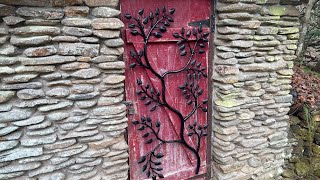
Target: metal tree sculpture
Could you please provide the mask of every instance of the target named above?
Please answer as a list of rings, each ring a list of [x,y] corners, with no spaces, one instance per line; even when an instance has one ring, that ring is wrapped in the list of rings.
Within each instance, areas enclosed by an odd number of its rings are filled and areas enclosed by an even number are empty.
[[[142,171],[145,172],[147,177],[152,177],[152,179],[163,178],[161,163],[161,158],[165,155],[158,150],[162,145],[170,143],[177,143],[182,145],[188,149],[197,159],[195,174],[199,173],[201,159],[199,154],[201,139],[207,135],[207,125],[201,125],[196,122],[191,124],[187,122],[198,109],[207,112],[207,99],[200,102],[199,97],[203,94],[204,90],[199,87],[200,80],[207,77],[206,68],[201,66],[201,62],[197,62],[194,58],[196,53],[202,54],[205,52],[203,49],[208,41],[207,37],[209,33],[203,31],[201,26],[192,30],[185,31],[182,27],[180,33],[173,33],[173,36],[180,40],[177,42],[180,52],[180,56],[184,56],[189,55],[188,60],[181,69],[167,71],[161,74],[152,67],[148,58],[148,41],[151,36],[158,38],[162,38],[162,33],[165,33],[170,24],[174,22],[172,16],[176,10],[173,8],[168,11],[164,5],[161,12],[158,7],[147,16],[143,16],[145,10],[141,9],[138,13],[138,19],[129,14],[124,15],[126,19],[134,21],[128,25],[131,30],[131,34],[135,36],[142,36],[144,43],[144,49],[139,51],[130,50],[130,56],[134,59],[134,63],[130,64],[131,69],[140,66],[148,70],[161,82],[161,88],[157,90],[152,85],[143,83],[141,79],[137,78],[137,84],[140,88],[137,92],[141,101],[145,101],[145,106],[152,106],[150,112],[154,111],[159,107],[164,107],[176,115],[179,119],[180,125],[179,138],[172,140],[163,139],[158,135],[161,127],[161,122],[152,120],[150,116],[141,116],[141,120],[133,120],[132,123],[137,126],[139,131],[143,132],[142,137],[146,139],[146,145],[155,142],[159,143],[147,154],[142,155],[138,162],[139,164],[143,164]],[[187,100],[186,104],[193,107],[191,112],[185,116],[177,109],[167,102],[166,93],[165,77],[173,74],[186,72],[185,83],[178,87],[181,91],[183,97]],[[186,141],[185,136],[195,136],[197,141],[195,147]],[[196,42],[192,45],[189,39],[193,35]]]

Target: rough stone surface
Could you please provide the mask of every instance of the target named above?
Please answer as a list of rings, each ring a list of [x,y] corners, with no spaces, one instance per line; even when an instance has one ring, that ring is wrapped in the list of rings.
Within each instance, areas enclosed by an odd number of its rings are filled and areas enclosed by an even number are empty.
[[[122,57],[124,43],[120,36],[120,28],[125,25],[119,20],[120,13],[118,0],[21,0],[0,0],[0,15],[2,20],[0,24],[0,144],[0,179],[37,179],[41,180],[116,179],[126,179],[128,175],[128,156],[123,154],[128,148],[123,140],[128,121],[125,117],[125,107],[122,103],[124,95],[123,83],[124,79],[124,65]],[[104,145],[105,149],[98,149],[89,145],[103,140],[108,139],[109,143]],[[116,168],[118,164],[116,161],[121,161],[124,168]],[[104,83],[103,81],[107,76],[111,77]],[[113,161],[116,163],[102,166]],[[114,167],[118,170],[108,170]],[[102,55],[101,51],[108,54]],[[108,171],[107,175],[104,171]]]

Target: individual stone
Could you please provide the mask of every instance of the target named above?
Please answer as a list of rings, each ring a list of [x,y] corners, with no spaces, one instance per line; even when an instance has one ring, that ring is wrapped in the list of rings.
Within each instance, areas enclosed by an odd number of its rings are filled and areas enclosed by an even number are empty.
[[[65,102],[61,102],[57,104],[44,106],[39,107],[38,110],[42,112],[46,112],[54,110],[58,110],[59,109],[71,107],[73,104],[73,102],[67,101],[63,101]]]
[[[70,116],[70,114],[66,112],[58,112],[56,113],[51,113],[46,116],[47,118],[47,120],[52,121],[59,121],[65,119]]]
[[[60,34],[60,28],[51,26],[22,26],[24,27],[13,28],[15,29],[10,29],[10,32],[16,35],[50,35],[56,35]]]
[[[121,96],[113,97],[100,97],[98,101],[98,106],[106,106],[115,104],[121,102],[123,99],[123,95],[119,95]]]
[[[49,26],[54,26],[60,23],[60,20],[54,20],[38,19],[29,19],[25,21],[25,24],[28,25],[34,25]]]
[[[30,157],[35,157],[39,156],[43,154],[43,150],[42,147],[38,147],[28,148],[19,147],[5,152],[0,154],[0,162],[5,162],[12,161],[18,159]]]
[[[86,36],[90,36],[92,34],[92,30],[90,29],[85,28],[71,27],[64,27],[63,26],[62,31],[65,35],[75,36],[79,36],[81,37]]]
[[[20,17],[14,16],[9,16],[2,18],[4,22],[8,25],[15,25],[17,24],[25,21],[25,19]]]
[[[0,152],[11,149],[17,146],[19,142],[19,141],[12,140],[10,141],[4,141],[0,142]]]
[[[20,60],[23,65],[42,65],[59,64],[69,62],[76,61],[76,57],[72,56],[61,56],[56,55],[47,57],[31,58],[22,58],[21,56]]]
[[[104,6],[116,8],[118,6],[119,2],[119,0],[107,0],[109,1],[101,0],[84,0],[85,4],[90,7],[97,7]]]
[[[12,109],[12,105],[8,104],[4,104],[0,105],[0,112],[7,112],[11,110]]]
[[[83,109],[88,108],[95,106],[97,103],[97,101],[96,100],[86,100],[82,101],[77,101],[76,104],[79,108],[85,108]]]
[[[1,66],[6,65],[10,65],[14,64],[18,62],[18,59],[14,57],[12,57],[0,56],[0,65],[3,65]]]
[[[55,47],[53,46],[41,46],[43,47],[27,48],[24,52],[24,54],[29,57],[40,57],[52,55],[57,53],[57,51]]]
[[[67,99],[72,100],[82,100],[91,99],[101,94],[98,92],[91,92],[93,93],[81,94],[73,94],[67,97]]]
[[[52,41],[59,42],[79,42],[79,39],[77,37],[73,36],[57,36],[53,38]]]
[[[8,41],[10,37],[8,36],[3,36],[1,37],[0,38],[0,44],[5,44],[7,41],[7,39]]]
[[[80,55],[94,57],[99,55],[99,51],[100,45],[98,44],[93,44],[75,43],[60,43],[59,46],[58,53],[62,55]]]
[[[99,43],[99,38],[93,37],[81,37],[80,40],[81,42],[88,43]]]
[[[46,92],[47,97],[48,96],[53,97],[57,97],[59,98],[68,96],[70,93],[68,89],[64,88],[54,88],[49,90]]]
[[[15,91],[0,91],[0,103],[3,103],[8,101],[15,95]]]
[[[246,148],[250,147],[254,147],[266,142],[267,142],[267,139],[265,138],[257,138],[255,139],[245,139],[240,142],[241,145]]]
[[[125,76],[121,75],[110,75],[106,76],[103,80],[104,83],[109,84],[117,84],[123,82],[125,80]]]
[[[91,24],[91,20],[86,18],[66,18],[62,20],[61,23],[66,26],[84,27],[89,27]]]
[[[28,89],[24,89],[17,92],[18,99],[19,98],[25,100],[36,99],[42,97],[46,96],[45,95],[43,91],[43,90]]]
[[[83,93],[90,93],[94,91],[94,87],[93,85],[85,84],[80,84],[78,85],[73,85],[72,89],[71,87],[71,92],[74,93],[82,94]]]
[[[4,167],[3,166],[0,170],[0,174],[7,174],[15,172],[24,171],[26,171],[38,168],[39,166],[40,168],[41,163],[39,162],[35,162],[31,163],[21,164],[8,165]]]
[[[17,49],[16,47],[9,44],[7,44],[0,47],[0,55],[12,56],[12,55],[16,54],[17,50]]]
[[[124,41],[120,38],[115,38],[117,39],[109,39],[104,41],[104,44],[108,47],[120,47],[124,45]]]
[[[10,43],[14,45],[20,46],[37,45],[43,44],[47,43],[51,41],[51,37],[49,36],[39,36],[27,37],[23,37],[11,36]]]
[[[12,74],[16,71],[15,70],[9,67],[5,66],[6,67],[0,67],[0,74]]]
[[[274,99],[276,103],[291,103],[293,98],[294,97],[290,94],[289,94],[285,96],[275,96]]]
[[[64,71],[69,71],[82,69],[86,69],[90,67],[90,64],[86,63],[76,62],[72,62],[74,63],[70,63],[61,65],[60,69]]]
[[[285,68],[287,65],[288,64],[284,61],[276,61],[278,62],[268,63],[259,63],[254,64],[242,65],[240,67],[241,70],[246,71],[258,71],[263,72],[274,71]]]
[[[275,27],[263,26],[259,27],[257,30],[257,34],[262,35],[274,35],[278,33],[279,32],[279,28]]]
[[[45,117],[43,116],[35,116],[28,119],[19,121],[13,122],[14,125],[19,126],[27,126],[40,123],[43,122]]]
[[[15,7],[13,6],[6,5],[6,3],[0,2],[3,4],[0,4],[0,16],[7,16],[14,15],[15,13]]]
[[[6,27],[0,27],[0,35],[8,35],[9,33],[8,28]]]
[[[125,67],[125,63],[122,61],[117,61],[115,62],[111,62],[99,63],[98,66],[102,69],[110,70],[115,69],[124,69]]]
[[[123,54],[124,50],[124,48],[122,47],[114,48],[110,48],[106,46],[103,44],[101,46],[100,53],[106,55],[114,55],[119,56]]]
[[[40,72],[44,73],[53,72],[56,70],[55,66],[20,66],[15,69],[15,71],[18,73],[33,73],[37,72],[41,73]]]
[[[97,116],[111,115],[118,114],[124,111],[125,111],[126,106],[122,104],[120,105],[111,106],[105,107],[101,107],[93,109],[93,114]]]
[[[37,176],[41,174],[45,174],[61,169],[72,165],[75,164],[75,160],[73,159],[69,159],[71,160],[68,160],[64,162],[60,163],[56,165],[49,165],[51,164],[42,166],[41,167],[32,171],[29,171],[28,176],[31,177]],[[59,175],[58,177],[60,177]]]
[[[89,12],[89,7],[85,6],[68,6],[64,8],[64,12],[67,17],[84,17],[88,16]]]
[[[94,30],[93,33],[94,35],[99,37],[102,38],[110,39],[111,38],[116,38],[120,37],[120,31],[116,30]]]
[[[108,29],[115,30],[123,28],[124,26],[123,22],[120,19],[116,18],[97,18],[92,21],[92,25],[93,29],[101,30],[104,29]]]
[[[300,14],[300,13],[299,9],[293,6],[275,5],[277,6],[272,6],[268,7],[268,14],[275,16],[281,16],[285,15],[290,16],[299,16]]]
[[[21,141],[21,145],[24,146],[30,147],[34,146],[47,144],[51,144],[55,142],[57,138],[57,135],[55,134],[54,134],[47,136],[43,136],[40,138],[34,138],[22,139]]]
[[[108,55],[102,55],[97,57],[96,57],[91,60],[92,62],[97,63],[108,62],[112,61],[116,61],[118,58],[118,56]],[[0,61],[1,63],[1,59]]]
[[[107,7],[97,7],[92,10],[92,15],[96,17],[102,18],[106,18],[115,17],[119,15],[120,15],[121,12],[120,11],[113,8]]]
[[[87,69],[82,69],[75,72],[70,75],[73,77],[87,79],[95,77],[99,75],[100,75],[101,72],[97,69],[91,68]]]
[[[59,19],[63,18],[64,14],[62,10],[63,9],[57,8],[46,8],[28,7],[21,7],[17,9],[16,13],[22,16],[31,17],[42,17],[46,19]]]
[[[218,3],[217,8],[218,11],[221,12],[254,12],[252,13],[257,12],[261,9],[261,6],[254,4],[243,4],[245,3],[237,4],[226,4]]]
[[[63,140],[66,139],[74,138],[85,137],[92,136],[97,134],[100,132],[97,130],[92,130],[90,131],[74,132],[69,132],[68,134],[64,135],[58,135],[59,139]]]
[[[13,132],[19,129],[19,127],[15,126],[10,126],[12,125],[8,126],[7,126],[1,129],[0,130],[0,136],[4,136]]]
[[[299,28],[297,27],[289,27],[287,28],[279,28],[279,34],[285,35],[290,34],[294,34],[299,32]]]

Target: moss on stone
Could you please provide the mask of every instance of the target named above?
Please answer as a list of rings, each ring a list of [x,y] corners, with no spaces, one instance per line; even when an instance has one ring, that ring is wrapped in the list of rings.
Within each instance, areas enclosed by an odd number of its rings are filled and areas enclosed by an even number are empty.
[[[270,14],[273,15],[277,16],[281,16],[286,14],[286,8],[282,6],[272,6],[270,7],[269,8]]]
[[[311,168],[307,165],[309,164],[304,161],[300,161],[296,163],[295,166],[295,170],[297,174],[297,175],[302,176],[306,176],[308,173],[310,169]]]
[[[233,107],[238,106],[242,104],[243,104],[243,102],[235,99],[230,99],[226,100],[219,100],[215,101],[216,104],[220,106],[227,107]]]

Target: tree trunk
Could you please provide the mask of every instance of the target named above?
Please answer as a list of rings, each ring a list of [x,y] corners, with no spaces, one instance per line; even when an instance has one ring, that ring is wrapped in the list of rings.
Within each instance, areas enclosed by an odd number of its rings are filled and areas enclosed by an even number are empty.
[[[314,5],[320,0],[309,0],[309,1],[306,8],[305,14],[302,19],[302,24],[299,41],[298,44],[297,54],[298,58],[299,61],[302,62],[304,55],[307,44],[306,39],[306,35],[309,27],[309,23],[311,15],[312,10],[314,7]]]

